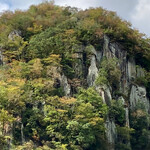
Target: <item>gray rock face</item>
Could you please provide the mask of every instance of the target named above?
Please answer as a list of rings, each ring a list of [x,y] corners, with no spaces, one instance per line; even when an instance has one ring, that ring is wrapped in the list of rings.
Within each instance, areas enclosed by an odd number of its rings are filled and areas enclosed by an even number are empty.
[[[21,123],[21,143],[24,144],[25,143],[25,139],[23,129],[24,131],[24,126],[22,122]]]
[[[103,103],[108,104],[106,105],[110,106],[112,98],[111,94],[111,90],[110,87],[109,87],[105,85],[103,86],[96,86],[96,89],[98,93],[99,93],[103,100]]]
[[[103,57],[106,57],[108,59],[117,58],[118,60],[118,64],[122,74],[120,84],[120,89],[122,92],[127,94],[127,89],[129,86],[128,68],[127,52],[124,50],[122,46],[117,43],[111,43],[109,37],[108,38],[105,34],[104,38],[103,53]]]
[[[14,37],[21,37],[21,31],[17,30],[12,31],[8,36],[8,39],[13,40],[16,38]]]
[[[112,54],[109,48],[110,40],[108,36],[104,35],[104,39],[103,50],[103,56],[107,57],[108,58],[112,58]]]
[[[95,79],[97,78],[98,74],[98,69],[97,64],[100,64],[101,60],[104,56],[108,58],[109,58],[113,57],[112,53],[109,50],[109,38],[107,37],[105,37],[105,43],[104,41],[103,51],[96,51],[94,47],[90,45],[91,46],[86,47],[86,51],[90,53],[90,65],[88,69],[87,82],[89,87],[90,86],[95,86],[98,93],[99,93],[103,100],[103,104],[104,103],[110,106],[112,98],[111,94],[111,90],[107,85],[101,86],[96,86],[95,83]],[[114,145],[116,137],[116,126],[113,120],[110,120],[108,116],[106,123],[105,122],[106,134],[107,138],[110,145]],[[111,148],[112,150],[114,149],[113,147],[115,146],[112,146]]]
[[[113,150],[114,150],[114,145],[117,135],[116,126],[114,120],[110,120],[110,119],[108,116],[107,119],[105,123],[106,133],[106,137],[107,135],[108,143],[112,146],[108,149]],[[111,91],[110,93],[111,89],[107,86],[106,85],[102,86],[97,86],[96,89],[98,93],[99,93],[103,100],[103,103],[107,104],[109,107],[111,104],[112,97],[111,95]]]
[[[127,127],[130,127],[129,116],[129,108],[127,107],[125,107],[125,112],[126,124]]]
[[[94,48],[94,46],[90,45],[86,47],[85,50],[86,52],[92,54],[90,55],[95,55],[96,60],[99,64],[102,58],[102,51],[99,51]]]
[[[115,121],[113,121],[108,118],[107,119],[105,125],[106,130],[106,134],[108,141],[112,146],[110,150],[113,150],[115,148],[113,146],[117,137],[116,126],[114,122]]]
[[[118,59],[118,64],[120,68],[121,72],[122,76],[121,74],[120,87],[120,91],[126,95],[130,94],[128,89],[129,89],[131,85],[131,82],[135,80],[136,77],[142,77],[144,76],[144,72],[142,68],[139,65],[137,68],[135,61],[136,60],[132,57],[127,58],[127,51],[123,49],[123,48],[120,44],[116,43],[111,43],[109,37],[108,38],[105,34],[104,38],[103,53],[103,57],[106,57],[107,59],[116,58]]]
[[[144,70],[139,66],[137,66],[136,69],[136,77],[144,77],[145,75]]]
[[[0,48],[0,65],[3,65],[4,63],[3,57],[4,59],[4,57],[2,53],[2,50]]]
[[[129,117],[129,109],[133,109],[138,103],[138,102],[142,102],[144,105],[147,112],[149,112],[150,111],[150,107],[149,100],[146,96],[146,88],[141,86],[133,85],[132,84],[136,78],[137,77],[144,77],[144,72],[142,68],[136,66],[135,60],[133,57],[129,57],[127,56],[127,52],[120,44],[116,43],[111,43],[109,38],[105,34],[104,38],[104,42],[103,47],[99,61],[100,60],[105,57],[108,59],[117,58],[118,60],[118,64],[121,71],[120,88],[120,92],[126,95],[127,97],[129,94],[129,100],[130,106],[129,108],[127,103],[126,105],[124,98],[122,96],[121,98],[124,106],[126,118],[126,126],[128,127],[130,126]],[[105,123],[107,137],[109,142],[110,143],[114,144],[116,137],[117,133],[116,131],[116,127],[114,121],[107,118],[106,125]],[[110,105],[112,97],[111,93],[111,89],[107,87],[96,87],[97,91],[99,92],[103,99],[103,102],[107,104],[108,105]],[[89,72],[88,76],[90,80],[88,80],[89,85],[94,85],[94,81],[92,79],[92,74],[96,74],[97,70],[96,65],[98,61],[97,60],[97,55],[95,52],[92,58],[91,56],[91,65],[89,68]],[[131,86],[131,90],[129,90],[130,88]],[[89,84],[89,83],[93,83],[91,84]]]
[[[61,80],[61,86],[63,87],[65,94],[65,96],[71,96],[71,87],[68,83],[67,77],[64,75],[62,75]]]
[[[88,86],[94,86],[95,84],[95,80],[98,76],[98,69],[97,64],[100,64],[100,62],[102,58],[102,51],[96,51],[94,47],[91,45],[86,47],[86,51],[87,51],[92,54],[91,55],[90,62],[91,60],[90,64],[90,68],[89,66],[88,71],[87,80]]]
[[[110,120],[110,119],[108,116],[107,119],[105,123],[106,133],[106,137],[107,135],[108,143],[112,146],[108,149],[113,150],[114,150],[114,145],[117,135],[116,126],[114,120]],[[108,86],[105,86],[101,87],[97,87],[96,89],[100,94],[102,96],[103,102],[104,103],[108,105],[109,107],[111,104],[112,97],[111,95],[110,88]]]
[[[127,65],[128,71],[127,69],[128,73],[127,71],[128,80],[129,82],[134,80],[136,76],[136,67],[135,60],[133,58],[129,58],[128,63],[127,61]]]
[[[133,109],[134,109],[134,108],[138,103],[142,103],[145,107],[145,109],[148,113],[150,109],[150,106],[148,98],[146,96],[146,88],[144,87],[139,86],[135,85],[132,85],[130,96],[129,100],[130,104],[130,108]]]
[[[91,64],[88,70],[87,82],[89,86],[94,86],[95,84],[95,79],[97,78],[98,74],[98,70],[96,64],[96,58],[94,54],[91,58]]]
[[[83,59],[84,55],[83,57],[83,52],[85,47],[80,45],[76,45],[72,47],[73,51],[75,51],[74,55],[72,56],[75,60],[74,64],[73,62],[73,67],[75,71],[75,77],[78,78],[82,78],[84,76],[85,72],[86,71],[84,61]]]

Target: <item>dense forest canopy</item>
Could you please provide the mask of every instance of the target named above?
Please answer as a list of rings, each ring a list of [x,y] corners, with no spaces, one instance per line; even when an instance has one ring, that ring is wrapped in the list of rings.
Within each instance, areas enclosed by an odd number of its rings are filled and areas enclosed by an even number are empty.
[[[145,77],[134,79],[134,84],[138,84],[146,87],[147,91],[147,97],[150,97],[150,40],[145,35],[134,29],[130,23],[118,17],[116,13],[102,8],[92,8],[85,10],[81,10],[77,8],[56,6],[51,2],[47,2],[37,5],[33,5],[26,11],[16,10],[15,12],[9,11],[3,12],[0,17],[0,110],[0,149],[5,150],[9,149],[24,150],[83,150],[105,150],[112,146],[107,140],[105,132],[105,123],[108,117],[113,119],[117,125],[118,139],[114,149],[123,150],[127,150],[131,149],[136,150],[144,150],[149,149],[149,116],[140,103],[134,110],[130,112],[130,127],[126,126],[124,105],[121,100],[113,100],[109,106],[103,102],[102,98],[96,90],[94,86],[88,87],[85,78],[87,73],[87,69],[90,65],[91,45],[97,50],[101,51],[103,48],[102,44],[105,36],[109,37],[111,42],[119,43],[127,53],[127,57],[131,57],[135,58],[136,64],[144,69]],[[96,85],[110,85],[115,93],[122,95],[126,98],[126,103],[128,103],[128,95],[124,95],[119,93],[119,84],[121,76],[121,72],[118,66],[118,60],[104,58],[99,66],[99,74],[96,80]],[[58,79],[65,76],[71,86],[71,95],[67,95]],[[76,53],[81,53],[82,47],[86,47],[83,53],[84,64],[85,68],[75,69],[75,65],[78,61]]]

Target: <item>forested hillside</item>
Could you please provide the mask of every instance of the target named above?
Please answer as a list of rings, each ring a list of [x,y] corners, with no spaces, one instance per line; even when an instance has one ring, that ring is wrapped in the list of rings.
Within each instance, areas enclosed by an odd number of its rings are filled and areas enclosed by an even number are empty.
[[[7,11],[0,15],[0,150],[150,150],[150,105],[149,101],[150,95],[150,39],[132,27],[130,23],[119,18],[115,12],[108,11],[101,8],[92,8],[85,10],[81,10],[77,8],[56,6],[51,2],[47,2],[37,5],[33,5],[26,11],[16,10],[15,12]]]

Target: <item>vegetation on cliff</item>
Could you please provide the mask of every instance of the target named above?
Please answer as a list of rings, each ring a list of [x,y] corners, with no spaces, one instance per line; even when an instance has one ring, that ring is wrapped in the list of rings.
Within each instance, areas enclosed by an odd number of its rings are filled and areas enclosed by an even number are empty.
[[[131,24],[119,18],[115,12],[111,12],[100,8],[91,8],[85,11],[76,8],[55,6],[52,2],[46,2],[36,6],[32,6],[26,11],[16,10],[15,12],[7,11],[0,16],[0,64],[1,62],[0,71],[0,149],[5,150],[9,149],[24,150],[54,150],[104,150],[111,146],[107,141],[105,123],[108,117],[112,118],[117,125],[118,139],[115,148],[121,150],[128,150],[132,148],[134,150],[149,149],[149,117],[147,112],[143,109],[141,105],[136,107],[134,111],[130,112],[131,128],[127,127],[125,123],[125,115],[124,104],[119,101],[113,101],[109,106],[103,103],[102,97],[100,96],[95,87],[88,87],[85,79],[87,75],[87,69],[89,66],[90,56],[92,52],[87,49],[82,51],[82,47],[93,45],[97,50],[101,50],[104,36],[105,34],[110,38],[112,42],[117,42],[121,44],[130,57],[134,57],[137,65],[141,66],[145,71],[146,76],[143,78],[137,78],[134,84],[139,84],[147,88],[147,96],[150,97],[150,40],[136,30],[132,28]],[[96,85],[106,85],[111,86],[114,93],[119,92],[119,81],[121,77],[121,73],[117,64],[119,60],[113,59],[109,60],[103,59],[101,65],[99,63],[99,74],[96,80]],[[63,74],[66,76],[71,87],[71,94],[66,96],[64,89],[61,82]],[[77,72],[75,65],[81,52],[83,53],[84,65],[83,71]]]

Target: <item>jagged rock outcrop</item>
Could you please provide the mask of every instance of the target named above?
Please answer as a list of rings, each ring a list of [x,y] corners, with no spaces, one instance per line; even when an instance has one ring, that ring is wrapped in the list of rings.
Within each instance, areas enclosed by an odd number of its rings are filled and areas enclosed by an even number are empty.
[[[10,40],[14,40],[16,36],[17,37],[21,37],[21,33],[22,35],[21,31],[17,30],[12,31],[8,36],[9,41]]]
[[[147,88],[136,85],[133,84],[133,83],[137,77],[144,77],[144,72],[142,68],[141,67],[137,67],[136,64],[134,57],[131,57],[127,56],[127,52],[120,44],[116,43],[111,43],[109,37],[108,38],[105,34],[104,38],[104,42],[102,52],[103,52],[103,56],[101,57],[106,57],[107,59],[116,58],[118,59],[119,67],[121,71],[120,89],[120,93],[121,92],[129,98],[128,103],[127,105],[123,97],[122,98],[123,103],[125,108],[124,107],[126,114],[126,126],[128,127],[130,126],[129,117],[129,109],[134,109],[138,103],[139,102],[143,103],[144,106],[146,111],[149,112],[150,107],[149,100],[146,96],[146,89]],[[109,132],[107,132],[108,140],[108,141],[113,143],[112,136],[115,140],[115,137],[117,133],[113,131],[115,131],[115,124],[111,123],[108,117],[107,123],[108,122],[106,127]],[[104,89],[102,93],[101,91],[103,99],[105,99],[104,93],[108,93],[106,89]]]
[[[146,95],[146,88],[141,86],[136,85],[132,85],[130,96],[129,100],[130,104],[130,108],[133,109],[135,108],[138,103],[142,103],[144,106],[146,111],[149,112],[150,108],[150,104],[148,99]]]
[[[111,150],[115,149],[114,148],[115,141],[117,137],[116,126],[113,120],[110,120],[108,117],[105,124],[106,130],[106,134],[108,141],[111,146],[109,149]]]
[[[96,89],[101,96],[103,100],[103,102],[109,106],[110,106],[112,98],[111,94],[111,90],[109,86],[108,88],[108,85],[98,86],[95,85],[95,81],[98,75],[98,69],[97,64],[100,64],[101,60],[104,56],[112,56],[108,51],[108,45],[109,43],[107,39],[105,44],[105,41],[104,44],[104,51],[96,51],[93,46],[91,46],[87,48],[90,53],[90,58],[91,62],[89,67],[88,70],[87,80],[88,86],[95,86],[96,88]],[[106,134],[109,144],[110,142],[111,148],[112,150],[113,148],[115,143],[116,135],[117,137],[116,130],[116,126],[113,120],[112,120],[108,117],[107,116],[107,120],[105,124],[106,130]]]
[[[24,132],[24,126],[22,122],[21,123],[21,142],[23,145],[25,141]]]
[[[4,57],[2,53],[2,49],[0,47],[0,65],[3,65],[4,63]]]
[[[130,127],[129,116],[129,109],[133,109],[137,104],[138,102],[142,102],[145,107],[146,111],[149,112],[150,107],[149,100],[146,96],[146,89],[147,88],[136,85],[133,84],[137,77],[144,77],[144,73],[143,69],[139,66],[137,68],[136,64],[135,59],[133,56],[129,57],[126,50],[119,43],[115,43],[115,42],[111,43],[110,39],[105,34],[104,38],[103,47],[101,51],[99,51],[95,50],[92,46],[88,47],[88,51],[90,51],[90,65],[88,69],[87,80],[88,86],[95,86],[95,80],[98,75],[98,65],[100,65],[102,59],[106,57],[108,59],[116,58],[118,61],[118,65],[120,69],[121,73],[121,76],[119,88],[120,93],[122,93],[127,97],[129,98],[127,103],[123,97],[121,97],[124,106],[125,112],[126,123],[126,127]],[[106,122],[105,125],[106,129],[106,133],[108,140],[108,142],[112,145],[114,145],[116,140],[117,136],[116,126],[113,120],[112,120],[108,117]],[[105,85],[106,86],[96,86],[96,89],[102,97],[104,103],[105,103],[109,106],[111,102],[112,98],[112,91],[111,87],[109,87]]]
[[[127,52],[120,44],[116,43],[111,43],[109,37],[108,38],[105,34],[104,38],[103,53],[103,57],[106,57],[107,59],[116,58],[118,59],[118,64],[121,71],[120,89],[124,94],[128,95],[128,89],[130,85],[130,81],[134,79],[136,75],[136,67],[134,58],[128,58],[127,56]]]
[[[86,73],[85,60],[84,61],[85,57],[84,59],[85,55],[84,57],[84,51],[85,47],[81,45],[74,45],[72,49],[74,50],[72,51],[75,51],[73,55],[74,56],[72,56],[75,61],[73,64],[73,66],[75,73],[75,78],[83,78],[84,77]]]
[[[96,57],[97,56],[93,55],[91,57],[91,62],[90,66],[88,70],[87,82],[89,86],[94,86],[95,82],[96,77],[97,79],[98,74],[98,70],[96,64]]]
[[[142,67],[138,66],[136,68],[136,77],[144,77],[145,76],[144,69],[143,71]]]
[[[109,87],[105,85],[101,86],[96,86],[96,89],[98,93],[99,93],[103,100],[103,103],[107,104],[109,107],[112,99],[111,92],[111,91],[110,87]]]
[[[63,72],[61,75],[62,70],[59,66],[51,65],[53,66],[48,66],[47,69],[47,76],[53,79],[53,83],[54,81],[53,86],[56,88],[62,88],[64,92],[65,96],[71,96],[71,87],[69,83],[68,84],[68,80],[67,78],[64,74]]]
[[[68,85],[68,82],[67,77],[63,74],[61,77],[61,85],[65,93],[65,96],[71,96],[71,87],[69,83]]]

